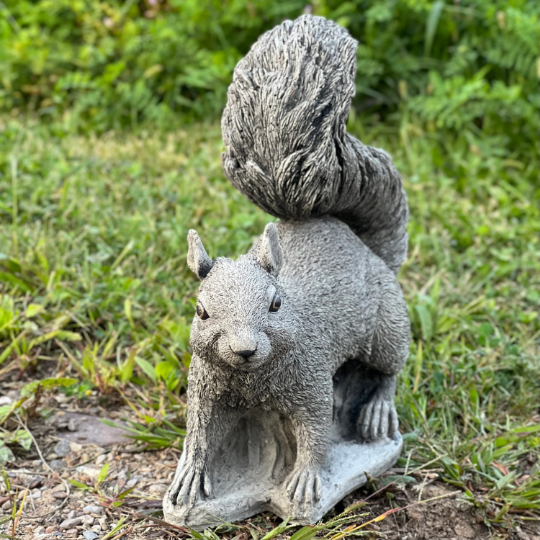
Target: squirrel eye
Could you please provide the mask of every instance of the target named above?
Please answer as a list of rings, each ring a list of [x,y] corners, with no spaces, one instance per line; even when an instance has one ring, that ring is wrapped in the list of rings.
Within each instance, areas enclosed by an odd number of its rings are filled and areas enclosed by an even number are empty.
[[[198,303],[196,307],[196,312],[200,319],[205,320],[209,318],[209,316],[208,314],[202,305],[203,304]]]
[[[281,306],[281,301],[280,297],[276,294],[275,294],[272,301],[269,312],[277,312]]]

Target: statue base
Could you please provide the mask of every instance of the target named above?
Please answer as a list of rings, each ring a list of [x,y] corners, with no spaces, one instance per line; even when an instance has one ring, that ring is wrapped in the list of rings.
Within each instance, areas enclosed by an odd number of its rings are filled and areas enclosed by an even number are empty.
[[[396,433],[395,438],[363,443],[344,439],[335,434],[330,443],[324,468],[322,472],[322,496],[319,501],[298,507],[290,501],[283,481],[294,464],[295,448],[290,453],[280,451],[272,441],[260,440],[263,444],[253,448],[249,442],[249,433],[234,430],[243,439],[245,460],[238,459],[239,454],[232,448],[239,440],[229,442],[214,462],[212,478],[213,494],[210,498],[201,498],[192,504],[172,506],[168,491],[163,500],[164,517],[167,522],[199,530],[229,522],[244,520],[260,512],[271,511],[283,519],[290,517],[289,523],[301,525],[316,523],[334,506],[348,494],[367,482],[366,472],[370,477],[378,477],[394,464],[400,455],[403,443],[400,433]],[[253,453],[258,464],[254,467],[245,466],[253,462]],[[184,455],[181,456],[178,471],[182,466]]]

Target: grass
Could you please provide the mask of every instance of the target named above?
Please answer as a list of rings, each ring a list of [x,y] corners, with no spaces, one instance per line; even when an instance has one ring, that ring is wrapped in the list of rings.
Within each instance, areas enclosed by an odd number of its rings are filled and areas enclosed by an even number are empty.
[[[35,123],[6,120],[0,124],[0,379],[35,379],[48,366],[46,387],[57,387],[84,400],[88,392],[96,388],[103,397],[120,395],[132,405],[140,420],[132,425],[141,440],[154,447],[182,443],[185,408],[183,397],[190,358],[188,340],[197,282],[186,266],[187,228],[197,228],[211,256],[236,256],[245,252],[269,219],[226,183],[220,168],[221,139],[218,125],[200,125],[173,133],[106,134],[100,137],[80,136]],[[400,464],[407,472],[431,462],[443,470],[443,480],[460,488],[468,499],[482,510],[487,523],[510,528],[519,520],[540,519],[540,371],[539,360],[540,328],[540,193],[535,162],[516,161],[512,155],[499,155],[497,144],[469,130],[457,137],[447,133],[424,132],[404,118],[399,130],[376,125],[366,127],[353,118],[350,129],[366,143],[388,149],[403,174],[411,208],[409,257],[399,276],[410,310],[414,338],[409,361],[400,378],[397,404],[406,445]],[[24,409],[41,390],[35,383],[27,387],[20,403],[0,408],[0,422],[7,426],[14,406]]]

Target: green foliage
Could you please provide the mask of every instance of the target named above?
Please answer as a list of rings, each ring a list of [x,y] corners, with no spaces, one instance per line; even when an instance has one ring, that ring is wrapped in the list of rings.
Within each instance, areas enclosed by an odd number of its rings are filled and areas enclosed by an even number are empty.
[[[261,33],[285,19],[298,17],[305,8],[305,1],[239,0],[140,0],[89,2],[82,0],[5,0],[0,6],[0,107],[15,114],[30,110],[77,128],[84,124],[102,130],[149,121],[163,125],[177,125],[179,116],[215,117],[222,111],[233,67]],[[444,129],[496,135],[500,153],[524,155],[532,149],[539,127],[540,97],[538,93],[540,27],[538,23],[540,4],[532,0],[464,0],[458,3],[426,0],[349,0],[318,0],[312,3],[312,12],[338,21],[359,40],[356,111],[382,114],[388,123],[396,120],[396,113],[415,116],[415,122],[433,131]]]

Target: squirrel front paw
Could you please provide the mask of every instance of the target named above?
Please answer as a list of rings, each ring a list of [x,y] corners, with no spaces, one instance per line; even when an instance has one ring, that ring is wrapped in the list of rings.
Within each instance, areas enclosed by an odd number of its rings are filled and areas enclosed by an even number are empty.
[[[199,466],[195,466],[187,461],[180,472],[175,478],[170,489],[170,500],[174,506],[179,502],[185,504],[188,502],[194,502],[203,492],[206,496],[210,496],[212,489],[208,473]]]
[[[319,468],[309,467],[299,467],[294,470],[287,482],[287,491],[291,501],[300,504],[305,502],[310,503],[318,501],[321,497],[322,493],[322,485],[320,472]]]
[[[364,440],[373,441],[388,437],[393,439],[398,428],[398,419],[393,400],[389,400],[379,396],[376,396],[360,410],[357,426],[358,433]]]

